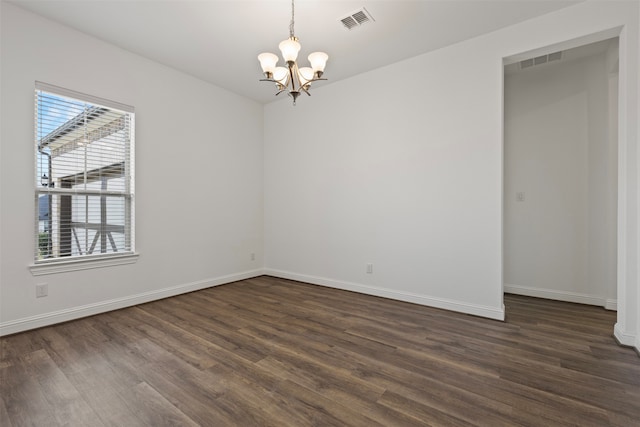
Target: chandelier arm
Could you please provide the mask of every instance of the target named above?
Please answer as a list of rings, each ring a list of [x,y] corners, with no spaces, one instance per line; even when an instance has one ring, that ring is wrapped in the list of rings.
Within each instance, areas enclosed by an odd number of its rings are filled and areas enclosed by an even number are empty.
[[[329,80],[326,78],[314,78],[314,79],[307,81],[306,84],[309,84],[318,81],[324,81]],[[265,79],[260,79],[258,80],[262,82],[281,83],[276,80],[267,78],[263,78]],[[300,88],[306,92],[308,90],[304,89],[304,85]],[[284,88],[283,91],[285,90]]]
[[[283,87],[283,89],[278,90],[278,92],[274,95],[276,96],[283,92],[287,91],[287,88],[281,85],[281,83],[276,80],[270,79],[268,79],[264,78],[266,79],[261,79],[258,81],[265,82],[275,83]]]
[[[307,81],[306,82],[304,85],[301,85],[301,90],[303,90],[309,94],[308,89],[305,89],[305,86],[309,85],[314,82],[319,81],[325,81],[329,79],[323,78],[314,78],[314,79]]]

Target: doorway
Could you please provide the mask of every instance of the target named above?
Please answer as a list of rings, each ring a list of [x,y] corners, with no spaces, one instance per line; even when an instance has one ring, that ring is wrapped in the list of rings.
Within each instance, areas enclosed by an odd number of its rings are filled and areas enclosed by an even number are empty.
[[[617,280],[618,110],[618,38],[614,37],[566,49],[551,49],[519,57],[504,66],[504,107],[503,266],[504,292],[602,306],[611,310],[617,310]]]

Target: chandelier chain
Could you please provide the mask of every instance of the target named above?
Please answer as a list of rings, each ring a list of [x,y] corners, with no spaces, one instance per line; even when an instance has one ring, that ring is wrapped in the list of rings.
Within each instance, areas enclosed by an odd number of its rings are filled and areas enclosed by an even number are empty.
[[[295,36],[294,31],[294,0],[292,0],[291,5],[292,6],[291,9],[292,10],[291,17],[290,25],[289,27],[290,37],[292,40]]]

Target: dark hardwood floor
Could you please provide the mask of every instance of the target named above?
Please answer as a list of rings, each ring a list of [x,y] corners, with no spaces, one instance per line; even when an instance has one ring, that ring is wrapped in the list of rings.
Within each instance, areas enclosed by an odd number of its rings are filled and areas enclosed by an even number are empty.
[[[395,301],[267,277],[260,277],[2,338],[0,366],[0,426],[256,426],[556,426],[640,426],[640,357],[631,349],[618,346],[612,336],[615,314],[596,307],[506,295],[507,322],[501,322]]]

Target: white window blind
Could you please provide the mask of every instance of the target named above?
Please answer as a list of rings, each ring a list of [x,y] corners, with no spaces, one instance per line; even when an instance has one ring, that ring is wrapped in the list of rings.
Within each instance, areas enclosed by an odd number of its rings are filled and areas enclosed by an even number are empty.
[[[35,100],[35,179],[36,228],[35,263],[67,261],[73,258],[101,257],[132,253],[134,249],[133,229],[134,175],[133,171],[134,121],[134,111],[132,107],[42,83],[36,81]]]

